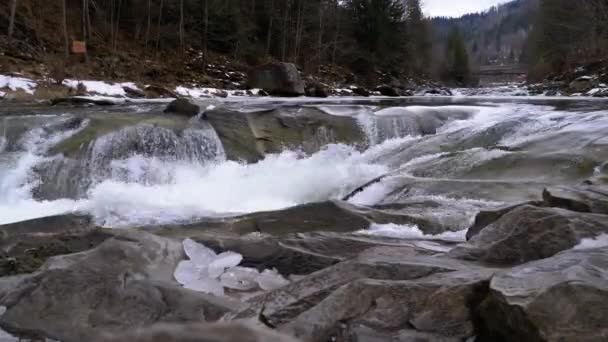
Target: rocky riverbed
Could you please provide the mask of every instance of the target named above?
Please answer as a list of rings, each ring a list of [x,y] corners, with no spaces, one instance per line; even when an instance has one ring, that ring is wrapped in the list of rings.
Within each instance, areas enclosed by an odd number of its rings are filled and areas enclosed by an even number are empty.
[[[165,113],[166,103],[124,103],[111,106],[54,105],[6,102],[0,108],[0,311],[1,340],[132,341],[607,341],[608,331],[608,102],[599,99],[459,98],[254,98],[198,99],[186,114]]]

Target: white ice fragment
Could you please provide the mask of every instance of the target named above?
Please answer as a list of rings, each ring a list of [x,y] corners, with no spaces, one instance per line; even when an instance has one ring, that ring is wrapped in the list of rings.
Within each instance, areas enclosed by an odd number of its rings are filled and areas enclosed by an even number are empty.
[[[215,259],[217,255],[214,251],[195,241],[191,239],[184,239],[183,244],[184,250],[187,256],[191,259],[193,263],[199,267],[208,267],[211,262]]]
[[[224,296],[224,289],[222,285],[218,280],[207,277],[202,277],[186,284],[184,284],[184,288],[200,292],[211,294],[217,296]]]
[[[575,250],[583,250],[599,248],[608,247],[608,234],[603,234],[599,235],[594,238],[586,238],[582,239],[580,243],[573,248]]]
[[[210,277],[215,279],[219,277],[223,274],[225,270],[239,265],[243,258],[240,254],[232,252],[225,252],[218,255],[214,259],[209,265],[208,273]]]
[[[279,274],[277,270],[275,269],[272,270],[266,269],[261,274],[257,281],[261,289],[268,291],[269,290],[273,290],[284,286],[290,283],[289,281]]]
[[[30,79],[19,77],[8,76],[0,75],[0,89],[7,88],[13,91],[22,90],[31,95],[33,94],[37,86],[37,83]]]
[[[199,279],[201,274],[200,269],[196,267],[196,266],[192,261],[188,260],[184,260],[179,263],[174,272],[174,277],[180,284],[185,285],[189,284]]]
[[[1,91],[0,92],[0,99],[3,99],[6,95],[6,93]]]
[[[260,276],[259,272],[255,269],[251,268],[239,267],[233,267],[220,276],[220,280],[221,284],[225,287],[237,290],[245,291],[254,289],[258,287],[257,281]]]

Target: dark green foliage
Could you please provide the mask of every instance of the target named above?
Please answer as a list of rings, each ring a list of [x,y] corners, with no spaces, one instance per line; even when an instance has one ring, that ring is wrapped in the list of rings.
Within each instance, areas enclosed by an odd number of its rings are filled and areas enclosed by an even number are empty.
[[[471,80],[471,74],[468,54],[460,30],[455,27],[450,32],[446,52],[446,64],[442,73],[442,77],[444,81],[458,84],[456,85],[465,86],[469,84]]]

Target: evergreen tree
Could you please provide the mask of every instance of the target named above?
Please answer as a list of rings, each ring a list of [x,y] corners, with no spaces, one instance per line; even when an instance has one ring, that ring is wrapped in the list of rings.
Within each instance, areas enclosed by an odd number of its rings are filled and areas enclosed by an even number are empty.
[[[444,81],[453,82],[459,85],[464,86],[468,85],[471,81],[471,77],[468,54],[460,30],[455,27],[450,31],[446,53],[446,66],[443,75]]]
[[[429,24],[423,15],[420,0],[406,0],[405,5],[405,9],[407,29],[407,35],[406,39],[408,45],[407,50],[409,57],[410,69],[414,74],[419,75],[426,73],[428,71],[430,64],[430,57],[432,44],[431,42]]]

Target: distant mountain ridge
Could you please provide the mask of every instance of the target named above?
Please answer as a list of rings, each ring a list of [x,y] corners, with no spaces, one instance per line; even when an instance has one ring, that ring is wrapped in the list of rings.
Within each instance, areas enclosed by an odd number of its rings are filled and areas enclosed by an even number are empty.
[[[461,32],[466,43],[472,65],[477,67],[481,66],[515,64],[525,61],[529,34],[533,25],[539,3],[539,0],[516,0],[496,6],[485,12],[470,14],[457,18],[436,17],[431,19],[434,33],[433,40],[435,49],[434,54],[438,60],[439,64],[446,46],[449,32],[453,27],[457,27]]]

